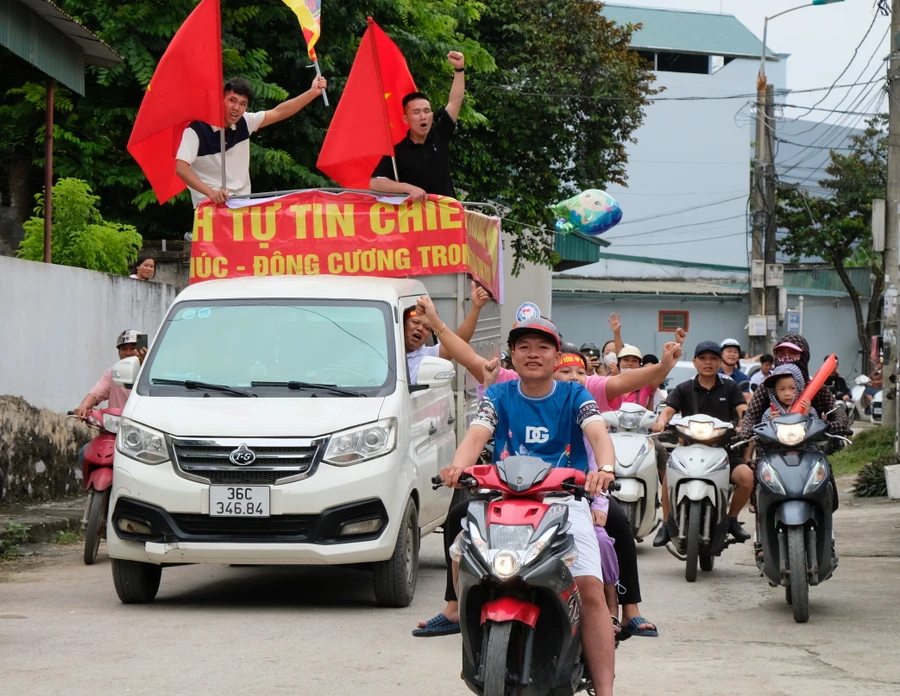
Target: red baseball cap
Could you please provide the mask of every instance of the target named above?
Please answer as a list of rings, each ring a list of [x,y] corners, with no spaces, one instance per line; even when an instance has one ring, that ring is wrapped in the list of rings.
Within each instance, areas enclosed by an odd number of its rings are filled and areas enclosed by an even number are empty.
[[[558,349],[561,347],[562,339],[556,326],[553,322],[541,317],[536,317],[515,324],[509,334],[508,341],[510,346],[514,345],[517,340],[522,336],[529,334],[538,335],[551,338]]]

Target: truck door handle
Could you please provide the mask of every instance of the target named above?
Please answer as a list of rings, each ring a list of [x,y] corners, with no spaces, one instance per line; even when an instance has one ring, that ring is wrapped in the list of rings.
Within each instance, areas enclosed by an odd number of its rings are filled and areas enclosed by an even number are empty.
[[[456,420],[455,416],[452,415],[448,417],[447,424],[449,425],[453,425],[456,421]]]
[[[436,422],[432,421],[430,424],[428,433],[430,434],[428,435],[435,435],[437,432],[437,426]]]

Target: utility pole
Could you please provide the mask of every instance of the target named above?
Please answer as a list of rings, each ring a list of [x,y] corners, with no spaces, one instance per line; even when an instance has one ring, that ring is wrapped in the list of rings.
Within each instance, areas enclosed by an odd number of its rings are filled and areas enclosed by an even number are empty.
[[[770,275],[769,271],[777,261],[777,248],[776,183],[774,153],[775,149],[774,86],[768,83],[766,92],[765,113],[766,149],[765,196],[766,200],[764,252],[764,259],[766,267],[765,296],[764,308],[768,323],[774,319],[775,323],[773,329],[777,332],[777,320],[779,305],[779,292],[783,279],[776,282]],[[763,341],[767,353],[769,345],[775,346]]]
[[[897,209],[900,204],[900,54],[898,44],[900,37],[900,0],[892,0],[891,29],[889,36],[888,88],[889,94],[889,134],[888,183],[886,195],[886,218],[884,251],[885,285],[887,289],[898,288],[898,251],[900,220]],[[884,340],[884,393],[882,422],[887,425],[895,425],[897,416],[897,400],[894,396],[895,381],[898,370],[897,319],[897,302],[885,302],[885,309],[882,335]],[[897,439],[895,435],[895,452],[897,447]]]
[[[774,196],[775,192],[774,169],[774,123],[773,112],[774,88],[767,84],[765,76],[761,74],[757,83],[756,128],[754,167],[752,178],[753,207],[752,226],[750,316],[759,317],[777,313],[778,301],[778,288],[766,288],[765,265],[775,262],[775,235]],[[750,334],[750,355],[767,352],[767,335],[754,335]]]

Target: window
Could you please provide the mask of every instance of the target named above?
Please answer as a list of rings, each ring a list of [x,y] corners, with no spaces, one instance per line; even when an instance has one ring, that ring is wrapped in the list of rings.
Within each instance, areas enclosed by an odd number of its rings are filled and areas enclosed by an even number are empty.
[[[658,328],[659,332],[673,332],[682,327],[687,332],[689,328],[689,311],[676,311],[659,311]]]
[[[252,391],[257,397],[306,397],[331,395],[310,390],[290,389],[287,385],[292,382],[322,383],[363,393],[367,396],[381,396],[392,391],[395,374],[390,306],[379,302],[343,300],[245,299],[239,300],[194,301],[181,303],[171,312],[142,372],[141,393],[153,396],[204,396],[202,390],[193,390],[188,394],[182,386],[153,384],[154,379],[203,381]],[[257,382],[277,382],[285,385],[256,385]],[[227,393],[217,392],[208,396],[226,398]]]

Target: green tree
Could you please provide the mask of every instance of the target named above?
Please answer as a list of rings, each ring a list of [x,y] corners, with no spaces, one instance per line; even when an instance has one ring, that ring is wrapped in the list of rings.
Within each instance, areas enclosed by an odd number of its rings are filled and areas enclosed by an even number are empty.
[[[131,265],[136,261],[143,240],[133,226],[104,220],[97,206],[100,198],[92,193],[86,182],[71,178],[62,178],[53,187],[53,216],[51,250],[53,263],[127,276]],[[25,235],[17,253],[20,258],[35,261],[44,260],[44,194],[38,194],[35,215],[24,223]]]
[[[851,138],[850,149],[845,155],[832,149],[830,156],[831,160],[825,171],[828,177],[818,183],[831,194],[821,197],[811,195],[796,185],[778,187],[777,218],[779,226],[787,230],[787,234],[780,242],[779,247],[796,262],[802,257],[819,257],[832,265],[846,288],[855,312],[857,335],[866,364],[872,337],[876,331],[884,285],[883,254],[872,251],[871,208],[872,199],[885,199],[887,195],[887,166],[888,138],[886,130],[887,116],[880,115],[870,119],[864,132]],[[863,312],[860,293],[853,285],[846,269],[855,267],[870,268],[874,277],[872,291],[867,310]]]

